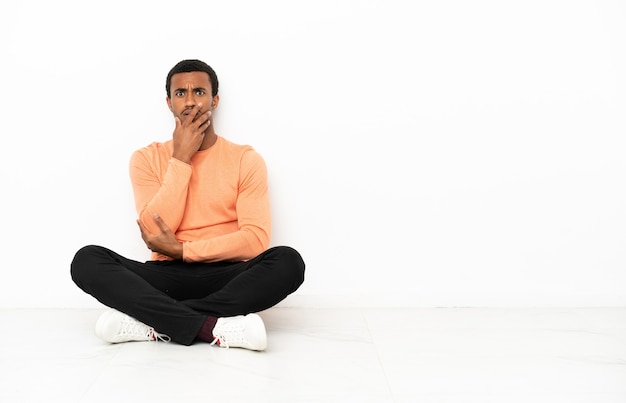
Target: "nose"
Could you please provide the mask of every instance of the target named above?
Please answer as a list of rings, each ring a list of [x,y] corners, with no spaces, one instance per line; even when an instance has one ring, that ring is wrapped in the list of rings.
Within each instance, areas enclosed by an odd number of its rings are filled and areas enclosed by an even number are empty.
[[[185,106],[190,107],[192,107],[196,105],[196,102],[195,95],[192,90],[187,92],[186,92],[186,93],[184,101],[185,101]]]

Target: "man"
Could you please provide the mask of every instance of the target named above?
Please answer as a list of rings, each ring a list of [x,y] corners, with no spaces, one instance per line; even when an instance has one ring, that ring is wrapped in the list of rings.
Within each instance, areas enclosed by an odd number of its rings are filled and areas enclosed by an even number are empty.
[[[299,253],[287,246],[269,248],[271,225],[266,166],[261,156],[250,146],[237,145],[216,134],[212,116],[219,103],[217,76],[211,67],[199,60],[183,60],[172,68],[166,79],[167,104],[175,119],[173,139],[162,143],[153,143],[132,153],[130,173],[141,236],[152,253],[152,259],[144,263],[131,260],[103,247],[91,245],[79,250],[71,263],[71,278],[81,289],[112,309],[103,313],[96,323],[96,335],[111,343],[154,340],[174,341],[187,346],[198,340],[222,346],[264,350],[267,343],[265,327],[257,312],[272,307],[297,289],[303,281],[305,265]]]

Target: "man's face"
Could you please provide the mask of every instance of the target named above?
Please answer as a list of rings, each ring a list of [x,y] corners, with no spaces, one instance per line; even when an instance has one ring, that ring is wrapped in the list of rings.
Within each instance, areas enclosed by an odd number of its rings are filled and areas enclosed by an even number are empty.
[[[175,74],[171,77],[170,86],[170,96],[167,100],[168,106],[175,117],[179,117],[181,121],[185,119],[191,109],[198,104],[202,104],[200,112],[216,109],[219,100],[219,96],[212,97],[212,88],[208,73],[202,72],[187,72]]]

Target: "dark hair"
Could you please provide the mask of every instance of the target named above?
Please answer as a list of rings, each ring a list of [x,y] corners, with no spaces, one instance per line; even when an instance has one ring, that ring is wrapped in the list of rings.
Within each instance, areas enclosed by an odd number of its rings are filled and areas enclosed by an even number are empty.
[[[212,88],[212,97],[218,94],[218,85],[219,85],[217,76],[214,70],[206,63],[196,59],[186,59],[188,60],[183,60],[176,64],[168,73],[166,81],[166,89],[167,97],[170,98],[170,91],[171,79],[174,74],[189,72],[195,72],[197,71],[206,72],[209,76]]]

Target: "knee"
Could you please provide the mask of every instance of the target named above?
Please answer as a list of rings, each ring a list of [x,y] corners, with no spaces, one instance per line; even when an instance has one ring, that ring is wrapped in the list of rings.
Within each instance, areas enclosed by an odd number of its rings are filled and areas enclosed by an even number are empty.
[[[84,284],[89,279],[90,275],[93,270],[97,258],[104,248],[93,245],[88,245],[78,250],[73,259],[70,266],[70,272],[72,280],[78,285]]]
[[[292,247],[286,246],[281,246],[274,248],[277,254],[278,254],[282,262],[281,266],[285,268],[285,272],[288,273],[294,283],[294,290],[298,288],[304,281],[305,267],[305,263],[300,253]]]

